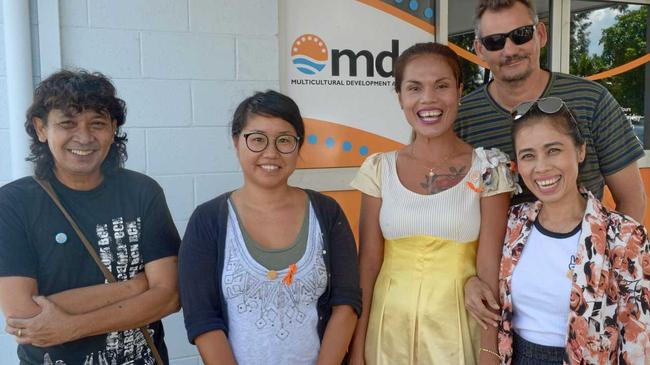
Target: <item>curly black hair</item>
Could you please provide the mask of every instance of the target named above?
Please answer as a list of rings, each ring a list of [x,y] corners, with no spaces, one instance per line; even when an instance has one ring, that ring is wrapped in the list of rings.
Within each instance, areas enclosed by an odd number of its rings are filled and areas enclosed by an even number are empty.
[[[39,141],[34,124],[34,118],[39,118],[46,124],[50,110],[57,109],[69,114],[77,114],[87,110],[109,115],[111,119],[116,121],[117,127],[113,142],[106,157],[101,166],[102,173],[108,175],[113,174],[123,166],[128,157],[126,147],[127,138],[126,133],[122,131],[121,126],[125,123],[126,113],[126,105],[124,101],[116,96],[116,89],[109,79],[102,74],[97,72],[91,73],[84,70],[62,70],[53,74],[39,84],[35,89],[33,101],[26,114],[25,129],[31,139],[29,161],[34,162],[34,172],[37,177],[43,179],[50,179],[53,175],[54,159],[47,143]]]

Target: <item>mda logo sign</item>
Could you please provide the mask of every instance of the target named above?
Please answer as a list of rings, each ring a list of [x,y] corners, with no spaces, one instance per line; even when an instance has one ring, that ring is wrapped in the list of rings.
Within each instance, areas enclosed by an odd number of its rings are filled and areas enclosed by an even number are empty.
[[[303,34],[296,39],[293,44],[291,50],[291,59],[297,70],[306,75],[313,75],[323,70],[328,60],[328,51],[327,46],[321,38],[312,34]]]
[[[305,75],[313,76],[323,71],[327,64],[331,62],[331,77],[362,77],[369,78],[380,77],[385,79],[393,76],[393,68],[399,53],[399,39],[392,39],[390,50],[383,51],[363,49],[359,50],[332,48],[328,55],[328,48],[322,38],[313,34],[303,34],[294,41],[291,47],[291,61],[298,71]],[[341,64],[349,66],[347,72],[341,69]],[[365,76],[363,71],[365,68]]]

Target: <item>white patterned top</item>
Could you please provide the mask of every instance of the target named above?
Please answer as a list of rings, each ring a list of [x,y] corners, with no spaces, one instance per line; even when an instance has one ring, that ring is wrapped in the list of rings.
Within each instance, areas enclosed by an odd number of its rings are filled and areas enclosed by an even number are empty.
[[[247,249],[233,208],[229,201],[229,213],[226,238],[224,270],[222,277],[222,290],[227,304],[229,333],[228,338],[238,365],[279,364],[315,364],[319,355],[320,341],[317,329],[318,322],[317,301],[326,290],[327,282],[326,267],[322,257],[323,243],[320,227],[312,206],[309,206],[309,233],[305,252],[301,259],[296,263],[297,269],[290,284],[283,282],[290,269],[279,270],[273,275],[268,275],[269,270],[253,259]]]

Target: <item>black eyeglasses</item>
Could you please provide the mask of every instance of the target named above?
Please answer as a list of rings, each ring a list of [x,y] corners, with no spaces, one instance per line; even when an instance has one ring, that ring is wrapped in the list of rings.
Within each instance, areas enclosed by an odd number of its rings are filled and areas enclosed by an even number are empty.
[[[506,39],[510,38],[514,44],[521,45],[530,41],[533,37],[536,27],[535,25],[527,25],[514,29],[507,33],[498,33],[479,38],[482,45],[489,51],[497,51],[503,49],[506,43]]]
[[[268,147],[269,141],[269,137],[263,133],[257,132],[243,133],[248,149],[253,152],[262,152]],[[280,153],[285,154],[289,154],[295,151],[298,146],[299,137],[291,135],[280,135],[275,138],[274,143],[276,150]]]

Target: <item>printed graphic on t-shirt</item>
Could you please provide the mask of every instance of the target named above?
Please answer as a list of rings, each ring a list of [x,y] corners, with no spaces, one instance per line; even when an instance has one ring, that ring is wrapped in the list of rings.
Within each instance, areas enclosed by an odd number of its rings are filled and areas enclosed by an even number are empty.
[[[141,235],[141,218],[139,217],[132,221],[126,221],[121,217],[111,219],[110,223],[97,225],[95,231],[101,262],[111,271],[118,281],[124,281],[132,278],[144,268],[139,246]],[[146,365],[153,365],[155,361],[144,336],[139,329],[130,329],[125,331],[111,332],[106,335],[106,346],[104,350],[87,354],[83,360],[83,365],[120,365],[133,364],[135,360]],[[64,361],[52,359],[49,353],[45,353],[42,365],[67,365]],[[153,337],[154,331],[149,328],[149,333]]]

